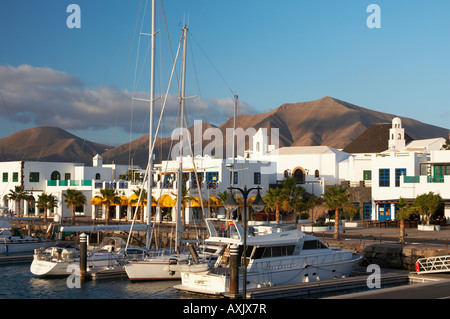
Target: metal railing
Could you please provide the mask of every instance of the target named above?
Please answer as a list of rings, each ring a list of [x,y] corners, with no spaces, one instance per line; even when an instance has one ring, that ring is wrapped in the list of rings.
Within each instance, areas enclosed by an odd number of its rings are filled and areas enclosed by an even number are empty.
[[[450,272],[450,256],[437,256],[435,257],[421,258],[416,261],[416,272],[419,273],[429,273],[446,272]]]

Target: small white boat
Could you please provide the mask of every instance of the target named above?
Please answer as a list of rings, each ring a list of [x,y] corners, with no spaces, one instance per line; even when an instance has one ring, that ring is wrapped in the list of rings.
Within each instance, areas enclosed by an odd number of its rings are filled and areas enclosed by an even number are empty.
[[[154,256],[149,256],[142,260],[128,262],[124,267],[128,277],[132,281],[143,281],[166,280],[181,280],[181,270],[199,271],[203,271],[208,268],[211,263],[214,264],[217,257],[223,248],[217,245],[202,245],[194,252],[191,250],[195,248],[191,246],[190,253],[173,254],[167,253],[168,254],[159,253]],[[195,257],[199,259],[199,263],[194,262]]]
[[[14,234],[10,231],[11,225],[5,220],[0,220],[0,254],[19,253],[32,252],[36,249],[43,247],[48,247],[55,244],[55,241],[47,240],[43,239],[39,237],[31,236],[26,236],[19,234]]]
[[[270,227],[266,227],[265,232],[257,232],[247,237],[246,261],[247,265],[247,289],[258,288],[268,286],[285,285],[320,280],[327,280],[349,276],[362,257],[349,251],[328,247],[316,237],[305,234],[297,229],[289,230],[273,227],[268,231]],[[242,226],[233,220],[221,220],[229,225],[227,231],[216,230],[214,226],[214,219],[206,219],[210,236],[205,242],[212,243],[220,243],[226,247],[219,256],[214,266],[202,271],[191,271],[187,269],[181,271],[181,285],[174,286],[176,289],[204,294],[221,295],[229,292],[230,280],[230,248],[234,245],[240,246],[241,261],[244,234]],[[239,276],[239,289],[242,290],[242,271]]]
[[[162,254],[157,254],[159,255],[148,257],[143,260],[135,262],[131,261],[126,264],[124,268],[128,277],[131,281],[165,280],[180,280],[180,274],[177,270],[178,263],[187,263],[189,258],[189,254],[170,254],[166,255]]]
[[[106,237],[103,241],[99,248],[88,250],[87,257],[87,265],[88,271],[110,268],[122,268],[125,263],[131,260],[143,259],[145,253],[145,249],[137,246],[129,246],[125,252],[125,243],[121,238],[115,237]],[[79,265],[80,261],[80,253],[79,248],[62,244],[58,244],[54,246],[44,249],[35,250],[34,257],[30,269],[32,274],[40,276],[68,276],[68,266],[73,265]]]

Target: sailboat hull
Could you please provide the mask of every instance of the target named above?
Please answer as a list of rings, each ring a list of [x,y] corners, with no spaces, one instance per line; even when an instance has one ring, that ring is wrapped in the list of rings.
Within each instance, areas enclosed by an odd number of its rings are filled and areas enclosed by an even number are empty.
[[[126,272],[128,277],[131,281],[172,280],[180,280],[181,276],[180,272],[177,268],[178,262],[186,260],[188,256],[172,255],[166,255],[146,259],[142,261],[132,262],[127,263],[124,268]]]
[[[45,248],[55,244],[55,242],[53,241],[40,241],[36,242],[25,242],[21,243],[13,242],[8,242],[0,244],[0,254],[17,253],[31,252],[31,253],[36,249],[43,247]]]

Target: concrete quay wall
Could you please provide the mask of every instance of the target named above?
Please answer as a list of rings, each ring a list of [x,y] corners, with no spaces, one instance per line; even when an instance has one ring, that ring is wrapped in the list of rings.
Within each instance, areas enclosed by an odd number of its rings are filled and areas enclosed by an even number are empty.
[[[395,269],[412,271],[415,270],[415,262],[420,258],[425,258],[429,257],[450,255],[450,249],[447,247],[434,247],[411,245],[405,245],[386,243],[378,243],[362,245],[358,242],[336,241],[332,241],[327,243],[330,246],[354,251],[363,255],[364,258],[363,265],[376,264],[382,268],[391,269]]]

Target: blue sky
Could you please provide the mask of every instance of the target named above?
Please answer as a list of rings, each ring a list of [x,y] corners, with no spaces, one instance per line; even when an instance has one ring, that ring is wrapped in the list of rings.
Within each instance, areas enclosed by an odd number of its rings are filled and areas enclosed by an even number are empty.
[[[190,33],[187,95],[197,96],[188,103],[190,117],[219,125],[232,115],[233,93],[239,94],[240,113],[265,112],[286,103],[308,101],[330,96],[374,110],[412,118],[449,129],[450,102],[450,2],[446,0],[424,1],[303,0],[261,1],[247,0],[168,0],[163,2],[172,48],[177,49],[183,23],[189,22]],[[143,64],[149,37],[141,37],[140,56],[137,55],[139,37],[135,36],[135,28],[140,29],[142,14],[146,1],[102,0],[15,0],[0,0],[0,137],[5,137],[21,129],[44,125],[58,126],[83,138],[108,144],[121,144],[146,134],[146,103],[131,102],[132,93],[145,97],[148,92],[148,65]],[[167,34],[161,12],[161,0],[157,0],[158,18],[158,92],[165,91],[171,68]],[[66,22],[69,14],[65,11],[72,2],[81,8],[81,29],[68,29]],[[370,4],[377,4],[381,10],[381,28],[368,28],[366,21],[370,14],[366,10]],[[169,117],[176,114],[176,87],[170,98]],[[143,32],[150,32],[149,14],[144,23]],[[170,130],[171,120],[166,120],[164,130]]]

